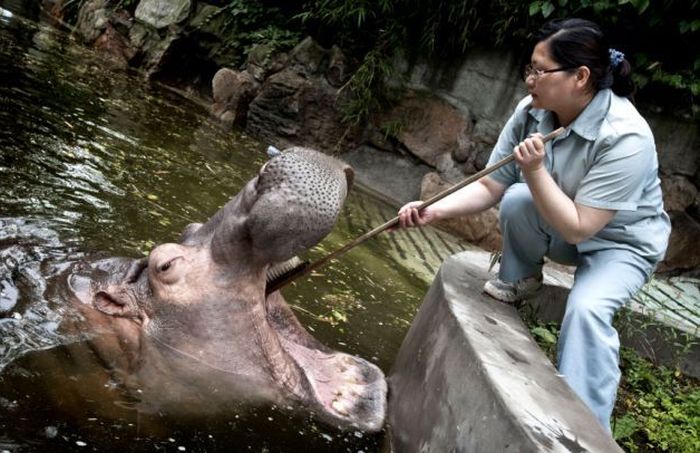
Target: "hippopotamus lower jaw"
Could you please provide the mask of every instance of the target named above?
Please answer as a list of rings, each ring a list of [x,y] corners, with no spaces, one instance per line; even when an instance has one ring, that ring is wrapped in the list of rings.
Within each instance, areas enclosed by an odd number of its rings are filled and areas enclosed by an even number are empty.
[[[115,363],[114,356],[126,356],[136,359],[115,367],[136,377],[143,411],[173,411],[216,412],[235,403],[258,404],[269,402],[290,404],[311,409],[321,419],[342,429],[354,429],[371,432],[381,430],[385,418],[387,386],[383,372],[376,366],[361,358],[329,349],[309,334],[299,322],[279,292],[265,296],[263,284],[259,284],[257,294],[245,294],[245,298],[213,298],[193,306],[172,306],[167,310],[159,309],[147,316],[132,316],[111,308],[107,313],[123,321],[117,326],[92,316],[87,320],[103,337],[112,328],[117,341],[102,341],[100,354],[106,363]],[[90,304],[105,314],[101,300],[116,286],[102,287],[93,283],[92,291],[76,294],[84,304]],[[126,336],[137,350],[104,351],[106,344],[123,344]],[[217,394],[209,394],[211,388],[216,388]],[[129,321],[131,327],[125,326],[124,321]],[[167,389],[162,388],[167,381]]]
[[[217,321],[221,328],[210,325],[172,336],[154,329],[148,337],[163,346],[167,342],[169,351],[177,351],[184,357],[198,357],[197,362],[189,362],[189,368],[201,369],[201,365],[230,374],[229,398],[256,401],[272,400],[289,403],[296,402],[298,406],[310,409],[321,419],[339,428],[374,432],[382,429],[386,410],[387,386],[383,372],[375,365],[361,358],[330,349],[311,336],[299,322],[280,293],[276,292],[266,296],[262,288],[256,296],[246,295],[245,301],[222,304],[207,310],[219,314]],[[202,344],[202,330],[207,330],[208,336]],[[159,322],[156,329],[163,330],[168,327]],[[187,368],[187,363],[181,363],[180,369]],[[182,372],[174,369],[171,376]],[[242,308],[255,299],[256,303]],[[245,389],[245,395],[241,395],[241,389]],[[274,399],[265,395],[277,395]],[[225,397],[220,392],[218,398]],[[206,376],[210,371],[204,370]]]
[[[278,381],[295,384],[288,388],[302,403],[314,409],[321,418],[342,428],[350,428],[373,432],[382,429],[386,408],[387,385],[382,371],[375,365],[361,358],[329,349],[309,334],[297,320],[278,291],[267,296],[266,304],[266,320],[279,340],[283,350],[296,366],[287,368],[288,373],[298,374]]]
[[[382,428],[385,415],[385,404],[387,388],[383,374],[379,368],[363,359],[340,352],[326,352],[315,349],[310,349],[303,346],[283,339],[282,344],[284,348],[297,364],[309,386],[309,392],[302,397],[302,402],[316,411],[320,417],[331,423],[342,427],[374,432]]]

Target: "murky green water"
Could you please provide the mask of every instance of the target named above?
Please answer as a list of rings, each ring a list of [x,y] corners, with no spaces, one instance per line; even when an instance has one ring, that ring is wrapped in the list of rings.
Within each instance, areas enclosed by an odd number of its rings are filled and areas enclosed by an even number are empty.
[[[86,350],[74,346],[58,330],[65,306],[43,298],[46,277],[60,270],[60,263],[86,256],[141,256],[158,243],[174,241],[189,222],[206,220],[250,179],[265,160],[265,145],[239,132],[222,132],[208,117],[206,109],[159,86],[150,86],[137,76],[110,69],[104,60],[75,42],[70,36],[47,25],[25,20],[0,9],[0,226],[0,451],[300,451],[378,451],[384,441],[384,434],[342,433],[275,408],[251,415],[228,414],[216,417],[178,418],[163,414],[148,417],[129,408],[101,374],[103,365]],[[387,373],[427,286],[426,279],[436,267],[419,261],[409,266],[392,257],[407,255],[390,237],[369,242],[309,278],[285,290],[285,295],[303,324],[326,345],[373,360]],[[372,221],[393,217],[393,209],[354,191],[335,231],[314,253],[318,257],[379,224]],[[93,399],[79,400],[69,392],[69,380],[77,387],[94,386]],[[108,420],[95,408],[105,401],[118,407]]]

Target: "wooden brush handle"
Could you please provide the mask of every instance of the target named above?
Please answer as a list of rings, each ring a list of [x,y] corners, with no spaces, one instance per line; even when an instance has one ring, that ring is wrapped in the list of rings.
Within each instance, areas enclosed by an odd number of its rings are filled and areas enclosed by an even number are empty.
[[[440,200],[462,188],[476,181],[502,167],[510,163],[514,160],[514,155],[510,153],[510,155],[490,166],[483,169],[451,187],[433,196],[421,204],[417,209],[421,210],[430,205]],[[561,127],[542,137],[543,143],[547,143],[559,135],[564,132],[565,128]],[[394,220],[398,222],[398,217]]]
[[[301,272],[297,272],[284,279],[270,282],[267,287],[266,293],[269,294],[285,286],[291,282],[308,274],[348,251],[368,239],[398,224],[400,218],[397,216],[381,225],[358,237],[336,250],[328,254],[324,257],[306,266]],[[439,193],[425,201],[417,207],[418,211],[423,209],[500,168],[510,163],[514,160],[514,154],[510,155],[494,164],[483,169],[451,187]],[[541,138],[544,143],[550,141],[565,131],[564,127],[560,127]]]

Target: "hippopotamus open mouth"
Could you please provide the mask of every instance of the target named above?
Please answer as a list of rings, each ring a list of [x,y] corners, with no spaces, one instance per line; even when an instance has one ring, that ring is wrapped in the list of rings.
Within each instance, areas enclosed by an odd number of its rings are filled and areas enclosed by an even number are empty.
[[[114,258],[76,265],[68,278],[70,290],[91,323],[98,322],[118,332],[119,342],[104,342],[97,350],[116,349],[115,357],[128,357],[128,373],[137,381],[141,401],[158,409],[200,402],[200,408],[212,409],[233,401],[297,403],[337,426],[376,432],[383,426],[386,403],[386,382],[380,369],[366,360],[326,348],[302,327],[278,291],[265,297],[266,271],[273,263],[282,262],[318,243],[333,228],[352,179],[352,169],[335,159],[309,149],[291,148],[267,162],[256,177],[205,224],[189,224],[179,242],[156,246],[145,260]]]

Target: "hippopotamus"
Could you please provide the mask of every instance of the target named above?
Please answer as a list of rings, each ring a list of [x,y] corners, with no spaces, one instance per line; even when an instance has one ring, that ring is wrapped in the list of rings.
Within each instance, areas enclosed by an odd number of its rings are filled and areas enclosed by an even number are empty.
[[[142,411],[169,411],[187,408],[189,412],[223,410],[236,403],[292,405],[309,411],[322,420],[344,429],[375,431],[382,429],[386,407],[386,382],[382,371],[367,360],[325,347],[304,329],[278,290],[266,296],[267,269],[297,255],[321,241],[334,226],[353,177],[352,169],[337,159],[306,148],[290,148],[266,162],[252,180],[205,224],[188,224],[177,243],[163,243],[152,249],[146,259],[114,258],[76,261],[60,274],[61,284],[50,285],[76,305],[75,330],[90,329],[92,348],[110,368],[119,372],[122,384],[134,390]]]

